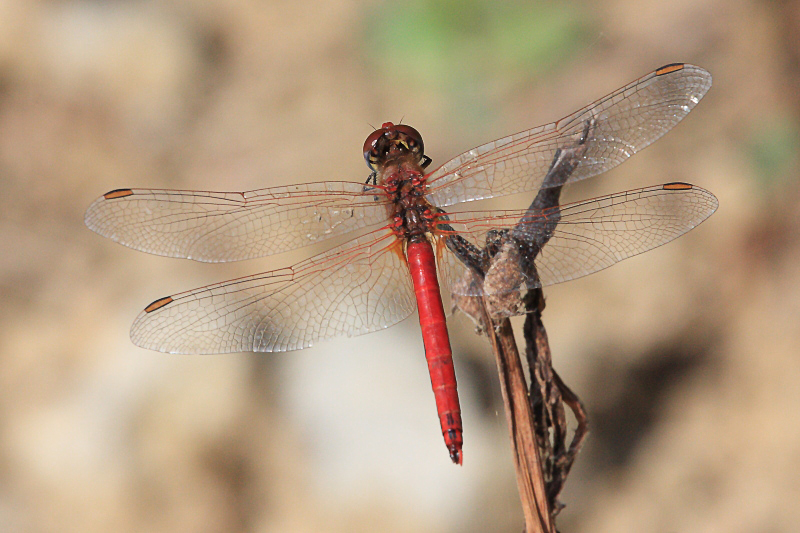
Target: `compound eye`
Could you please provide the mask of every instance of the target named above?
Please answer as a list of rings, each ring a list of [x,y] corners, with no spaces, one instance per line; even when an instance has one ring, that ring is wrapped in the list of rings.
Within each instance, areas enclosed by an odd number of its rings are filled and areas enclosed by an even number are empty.
[[[368,136],[364,144],[363,149],[364,157],[370,169],[374,170],[373,163],[378,155],[375,151],[376,146],[381,137],[386,133],[386,129],[378,129]]]
[[[364,158],[366,161],[369,168],[375,171],[374,163],[377,163],[378,159],[377,145],[381,138],[382,137],[394,129],[394,124],[387,122],[382,125],[381,129],[371,132],[364,143]]]

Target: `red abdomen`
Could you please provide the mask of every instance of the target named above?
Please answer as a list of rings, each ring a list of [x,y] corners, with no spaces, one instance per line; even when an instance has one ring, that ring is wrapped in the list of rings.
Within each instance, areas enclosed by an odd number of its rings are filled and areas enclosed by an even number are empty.
[[[424,239],[418,242],[409,243],[407,249],[408,264],[413,281],[419,312],[420,323],[431,380],[444,440],[454,463],[461,464],[463,460],[462,445],[462,423],[451,349],[436,271],[434,253],[430,242]]]

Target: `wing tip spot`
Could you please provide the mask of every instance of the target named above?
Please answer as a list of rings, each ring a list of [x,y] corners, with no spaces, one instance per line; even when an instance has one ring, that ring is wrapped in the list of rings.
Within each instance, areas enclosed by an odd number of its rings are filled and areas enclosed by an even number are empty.
[[[103,199],[109,200],[126,197],[133,195],[133,191],[130,189],[116,189],[111,191],[110,191],[103,195]]]
[[[663,66],[655,71],[655,75],[658,76],[665,75],[673,72],[678,71],[683,69],[685,65],[684,63],[672,63],[667,65]]]
[[[173,299],[170,295],[156,300],[147,306],[144,310],[145,313],[149,313],[159,309],[171,303]]]
[[[693,188],[692,184],[681,182],[673,182],[662,185],[663,190],[689,190]]]

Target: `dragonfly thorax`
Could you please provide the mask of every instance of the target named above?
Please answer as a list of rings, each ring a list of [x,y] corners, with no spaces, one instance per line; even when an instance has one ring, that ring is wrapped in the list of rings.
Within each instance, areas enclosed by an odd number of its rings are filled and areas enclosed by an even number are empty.
[[[426,181],[419,163],[413,160],[413,156],[409,155],[389,162],[377,171],[377,181],[391,201],[389,214],[393,222],[393,229],[402,237],[408,239],[417,237],[432,232],[437,210],[425,199]]]

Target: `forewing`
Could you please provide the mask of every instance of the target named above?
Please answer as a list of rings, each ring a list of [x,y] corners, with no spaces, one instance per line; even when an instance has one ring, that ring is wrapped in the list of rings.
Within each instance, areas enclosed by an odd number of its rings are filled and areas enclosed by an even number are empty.
[[[535,217],[520,225],[526,211],[508,211],[496,213],[457,213],[448,215],[450,227],[459,235],[477,247],[483,247],[489,230],[510,231],[516,226],[520,232],[530,231],[540,239],[543,233],[549,234],[549,239],[535,258],[535,264],[540,282],[529,278],[524,288],[535,288],[571,280],[605,269],[622,260],[647,251],[667,243],[689,231],[711,216],[718,206],[716,196],[702,188],[683,183],[672,183],[624,192],[562,206],[556,210],[548,210],[547,216]],[[442,254],[440,270],[443,280],[457,295],[476,296],[483,293],[482,284],[462,284],[467,268],[453,253]],[[510,286],[509,291],[521,287]]]
[[[414,293],[401,243],[389,229],[381,229],[290,267],[208,286],[155,301],[138,316],[131,329],[131,340],[141,347],[164,352],[202,354],[250,351],[273,352],[305,348],[316,342],[343,335],[355,336],[385,328],[407,317],[415,308]]]
[[[243,193],[138,189],[119,189],[101,196],[87,209],[84,222],[92,230],[126,246],[153,254],[209,262],[224,262],[254,258],[292,250],[356,229],[387,221],[386,198],[380,190],[349,182],[321,182],[263,189]]]
[[[429,175],[427,199],[435,205],[442,207],[460,202],[539,190],[558,149],[574,148],[583,141],[585,148],[577,167],[565,183],[571,183],[609,170],[661,137],[690,112],[712,85],[711,75],[702,68],[686,64],[673,64],[661,68],[556,122],[518,133],[483,145],[457,156]]]

